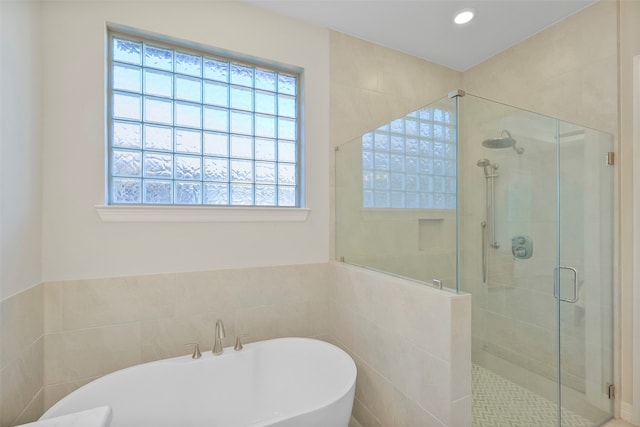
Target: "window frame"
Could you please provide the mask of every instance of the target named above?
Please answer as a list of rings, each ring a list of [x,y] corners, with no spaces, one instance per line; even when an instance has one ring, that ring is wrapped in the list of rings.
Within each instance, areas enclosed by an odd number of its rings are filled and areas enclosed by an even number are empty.
[[[156,34],[152,34],[129,28],[108,25],[106,41],[106,71],[105,75],[106,105],[106,118],[105,204],[96,207],[103,221],[187,221],[191,219],[198,221],[280,221],[295,221],[306,220],[309,211],[306,207],[304,123],[304,72],[303,68],[231,52],[226,50]],[[141,184],[140,203],[116,203],[112,202],[113,130],[115,118],[113,97],[114,93],[113,76],[114,69],[113,48],[114,38],[149,44],[172,49],[176,52],[181,52],[219,60],[232,64],[237,64],[295,76],[296,80],[295,97],[296,102],[295,113],[295,169],[295,196],[294,205],[284,206],[278,205],[278,180],[273,184],[276,188],[275,205],[255,205],[255,172],[251,184],[253,188],[253,205],[231,205],[231,195],[230,178],[227,179],[229,204],[204,204],[204,193],[199,204],[178,204],[144,203],[144,189]],[[252,103],[251,114],[255,116],[255,79],[252,83]],[[227,128],[228,143],[227,161],[231,161],[230,140],[231,130]],[[277,159],[277,145],[280,140],[274,136],[273,140],[276,146],[276,157],[273,161],[276,169],[281,162]],[[172,201],[175,201],[175,182],[179,181],[172,172]],[[175,150],[175,141],[170,152],[166,152],[173,156],[181,154]],[[146,69],[143,56],[139,66],[142,73]],[[177,102],[174,86],[171,97],[172,102]],[[255,171],[255,151],[250,160]],[[140,97],[142,103],[144,99],[144,88],[141,88]],[[228,100],[225,108],[229,113],[232,109]],[[288,211],[280,218],[274,213]],[[226,83],[228,90],[233,86],[229,79]],[[145,123],[143,115],[139,122],[142,128]],[[171,127],[173,133],[177,127],[174,120]],[[142,185],[144,174],[143,169],[139,180]],[[173,80],[176,76],[175,67],[171,72]],[[291,210],[300,210],[299,214],[292,215]],[[255,142],[255,128],[250,138]],[[276,128],[279,115],[274,114]],[[199,105],[207,105],[202,98]],[[145,151],[142,146],[139,151],[142,155]],[[197,157],[204,159],[202,151]],[[204,82],[206,78],[202,76],[199,81]],[[204,132],[202,122],[199,131]],[[194,182],[206,183],[203,179]],[[236,216],[228,216],[231,211]]]

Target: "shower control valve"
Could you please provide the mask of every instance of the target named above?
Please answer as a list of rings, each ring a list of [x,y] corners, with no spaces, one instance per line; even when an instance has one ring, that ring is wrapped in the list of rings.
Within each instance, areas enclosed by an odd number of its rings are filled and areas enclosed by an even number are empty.
[[[512,253],[515,258],[520,259],[527,259],[531,258],[533,251],[533,244],[531,239],[529,236],[521,235],[512,238]]]

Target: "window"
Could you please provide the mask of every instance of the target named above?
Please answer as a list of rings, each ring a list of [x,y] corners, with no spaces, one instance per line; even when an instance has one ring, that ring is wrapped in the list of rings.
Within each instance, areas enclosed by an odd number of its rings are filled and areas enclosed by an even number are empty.
[[[413,208],[436,209],[456,209],[456,151],[455,114],[442,107],[426,107],[389,123],[362,137],[363,195],[363,208]]]
[[[109,117],[108,204],[272,206],[300,206],[300,169],[299,72],[249,63],[158,41],[111,33],[109,57]]]

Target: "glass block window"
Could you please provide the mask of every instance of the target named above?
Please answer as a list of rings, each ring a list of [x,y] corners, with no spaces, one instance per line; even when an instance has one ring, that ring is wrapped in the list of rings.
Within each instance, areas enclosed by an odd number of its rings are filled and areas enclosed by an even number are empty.
[[[108,204],[299,206],[300,168],[299,74],[239,61],[165,43],[110,33],[109,70],[109,185]]]
[[[426,107],[391,122],[362,137],[363,201],[363,208],[401,208],[456,209],[456,151],[455,114],[440,107]]]

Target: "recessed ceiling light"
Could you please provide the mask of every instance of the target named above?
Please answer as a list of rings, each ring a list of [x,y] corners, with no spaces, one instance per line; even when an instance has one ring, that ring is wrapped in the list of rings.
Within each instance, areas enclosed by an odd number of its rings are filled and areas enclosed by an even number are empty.
[[[465,9],[463,9],[459,11],[455,14],[454,21],[455,23],[460,25],[465,24],[469,22],[475,17],[475,13],[476,13],[475,9],[469,8]]]

